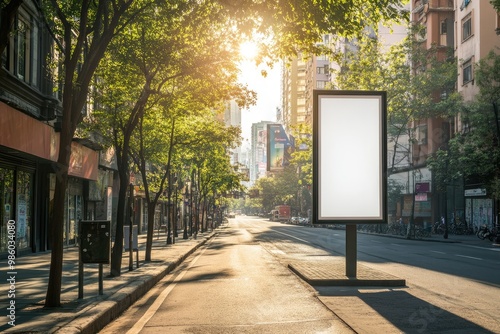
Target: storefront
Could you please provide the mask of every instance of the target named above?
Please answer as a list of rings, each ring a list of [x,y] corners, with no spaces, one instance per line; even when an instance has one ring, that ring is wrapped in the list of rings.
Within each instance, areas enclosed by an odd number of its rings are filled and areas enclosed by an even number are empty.
[[[55,146],[57,142],[57,135],[50,126],[11,107],[0,101],[1,120],[0,125],[0,254],[6,254],[6,245],[9,235],[12,239],[7,226],[14,223],[15,229],[15,238],[18,252],[45,250],[43,245],[42,238],[46,238],[46,232],[42,225],[47,219],[43,216],[46,202],[42,197],[42,190],[47,193],[48,184],[42,188],[43,178],[47,176],[46,171],[47,166],[55,159]]]
[[[59,142],[59,134],[49,125],[25,114],[5,104],[0,101],[0,111],[2,119],[0,125],[0,256],[6,255],[8,242],[15,235],[17,253],[44,251],[49,249],[51,235],[48,231],[51,220],[56,177],[53,173],[53,165],[57,158]],[[70,245],[76,242],[79,220],[85,218],[85,207],[86,199],[85,188],[90,180],[97,180],[98,160],[98,152],[93,148],[86,147],[85,143],[73,142],[71,148],[72,152],[70,160],[68,185],[64,210],[65,223],[64,228],[64,245]]]
[[[68,173],[68,185],[66,190],[66,194],[64,210],[64,215],[63,244],[67,246],[76,244],[78,235],[78,222],[89,216],[88,212],[89,194],[85,194],[84,189],[89,189],[89,183],[94,182],[98,180],[98,152],[73,141],[72,146],[72,151]],[[56,178],[56,174],[50,173],[50,192],[49,196],[50,204],[49,220],[51,220],[51,214],[53,210],[53,206]]]
[[[12,234],[9,234],[9,229],[8,225],[15,221],[15,237],[17,250],[21,251],[30,249],[32,242],[34,203],[34,182],[35,170],[26,166],[22,166],[10,164],[4,160],[0,160],[0,217],[2,217],[0,224],[0,253],[6,253],[9,237],[12,238]]]
[[[475,230],[485,225],[491,228],[494,223],[494,203],[493,199],[487,197],[486,189],[480,188],[475,189],[469,189],[465,190],[466,201],[466,222],[472,222],[473,229]]]

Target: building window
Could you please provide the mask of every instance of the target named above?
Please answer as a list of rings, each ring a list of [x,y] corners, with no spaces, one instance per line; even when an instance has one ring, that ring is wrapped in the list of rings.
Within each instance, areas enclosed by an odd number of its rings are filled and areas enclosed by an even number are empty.
[[[316,81],[316,88],[320,89],[324,89],[326,85],[326,81]]]
[[[462,21],[462,41],[464,41],[469,38],[472,34],[472,17],[469,13],[469,15],[465,17]]]
[[[469,60],[462,65],[463,83],[464,85],[472,81],[473,79],[472,65],[472,61],[470,60]]]
[[[445,20],[441,21],[440,28],[440,34],[444,35],[447,34],[447,19],[443,19]]]
[[[440,45],[446,46],[447,44],[447,34],[448,26],[447,28],[448,23],[447,19],[445,19],[440,22]]]
[[[38,27],[33,17],[28,14],[24,9],[19,9],[15,23],[15,27],[10,38],[8,47],[2,58],[2,62],[7,70],[21,80],[33,86],[38,87],[39,76],[40,58],[39,53],[40,49],[39,40],[40,37]]]
[[[28,28],[28,24],[20,18],[17,25],[16,44],[16,53],[17,59],[15,69],[16,67],[16,73],[19,78],[27,82],[29,78],[26,76],[27,72],[27,68],[29,68],[29,42],[30,34]]]
[[[427,143],[428,129],[427,125],[419,125],[417,128],[417,134],[416,132],[417,138],[416,137],[418,145],[426,145]]]

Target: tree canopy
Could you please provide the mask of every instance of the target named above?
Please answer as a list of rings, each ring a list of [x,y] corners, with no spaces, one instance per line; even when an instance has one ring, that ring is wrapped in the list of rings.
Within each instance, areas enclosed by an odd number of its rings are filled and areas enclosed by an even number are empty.
[[[212,66],[226,56],[214,54],[212,49],[222,43],[218,37],[229,32],[234,33],[235,37],[262,35],[262,59],[273,60],[297,54],[299,50],[308,52],[317,50],[316,42],[323,33],[357,36],[366,26],[375,26],[382,20],[396,20],[409,14],[401,10],[404,0],[380,0],[318,1],[296,0],[249,1],[213,0],[202,1],[192,0],[74,0],[62,1],[49,0],[40,2],[43,15],[55,44],[55,51],[51,55],[58,70],[54,73],[61,89],[62,103],[60,117],[60,144],[57,162],[53,164],[56,179],[54,201],[54,216],[51,221],[52,255],[46,306],[60,306],[60,300],[63,250],[62,244],[64,227],[64,205],[72,140],[87,108],[89,90],[96,82],[95,74],[112,43],[113,47],[122,48],[120,43],[134,43],[136,50],[131,47],[125,55],[144,65],[138,68],[145,79],[128,93],[137,98],[135,106],[124,100],[111,106],[117,111],[126,109],[126,105],[137,110],[145,109],[152,90],[159,90],[173,72],[169,71],[166,77],[155,72],[166,64],[143,62],[150,56],[159,60],[165,50],[175,51],[163,55],[171,57],[185,56],[184,67],[177,67],[178,72],[192,72],[193,81],[198,73],[199,82],[207,96],[223,87],[215,84],[204,85],[206,79],[235,74],[229,69],[236,64],[226,63],[217,71]],[[12,27],[11,23],[21,1],[12,0],[1,3],[2,24],[6,24],[8,29],[1,28],[0,52],[8,42],[4,37]],[[190,57],[188,48],[197,48],[194,44],[182,48],[179,43],[192,40],[196,34],[204,35],[203,40],[212,42],[204,57]],[[168,48],[148,37],[162,33],[170,42],[177,43],[176,47]],[[148,18],[155,18],[147,28],[134,24]],[[202,22],[210,22],[212,28],[205,33],[197,28],[205,26]],[[128,72],[131,84],[141,73]],[[134,116],[128,126],[130,130],[137,125],[138,120]],[[116,65],[116,71],[128,71],[131,69]],[[126,83],[116,82],[116,88]],[[206,17],[200,16],[205,9]],[[114,88],[108,91],[114,95]],[[194,19],[191,14],[198,15]]]

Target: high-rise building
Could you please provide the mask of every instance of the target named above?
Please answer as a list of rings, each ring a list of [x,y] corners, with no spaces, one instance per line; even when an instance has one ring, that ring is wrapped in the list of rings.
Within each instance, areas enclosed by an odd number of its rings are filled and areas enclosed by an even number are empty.
[[[231,101],[226,101],[225,105],[224,114],[224,121],[225,125],[229,127],[229,126],[238,127],[241,129],[241,109],[235,100],[229,100]],[[230,155],[230,161],[232,165],[237,165],[242,163],[240,155],[241,155],[241,147],[238,147],[231,150]]]
[[[263,121],[252,124],[251,135],[251,145],[249,161],[250,163],[249,167],[250,173],[250,185],[253,185],[257,179],[261,177],[266,176],[267,162],[267,149],[266,145],[267,141],[267,124],[271,124],[275,122],[267,121]]]

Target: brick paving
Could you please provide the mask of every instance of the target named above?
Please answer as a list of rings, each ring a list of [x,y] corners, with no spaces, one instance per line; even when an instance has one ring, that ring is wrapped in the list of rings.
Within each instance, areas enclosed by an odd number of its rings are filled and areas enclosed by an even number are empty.
[[[316,286],[401,286],[405,286],[406,282],[404,279],[376,270],[358,263],[357,264],[356,277],[350,277],[346,276],[345,262],[337,257],[321,257],[321,259],[308,259],[308,261],[292,261],[287,265],[292,271],[311,285]]]

